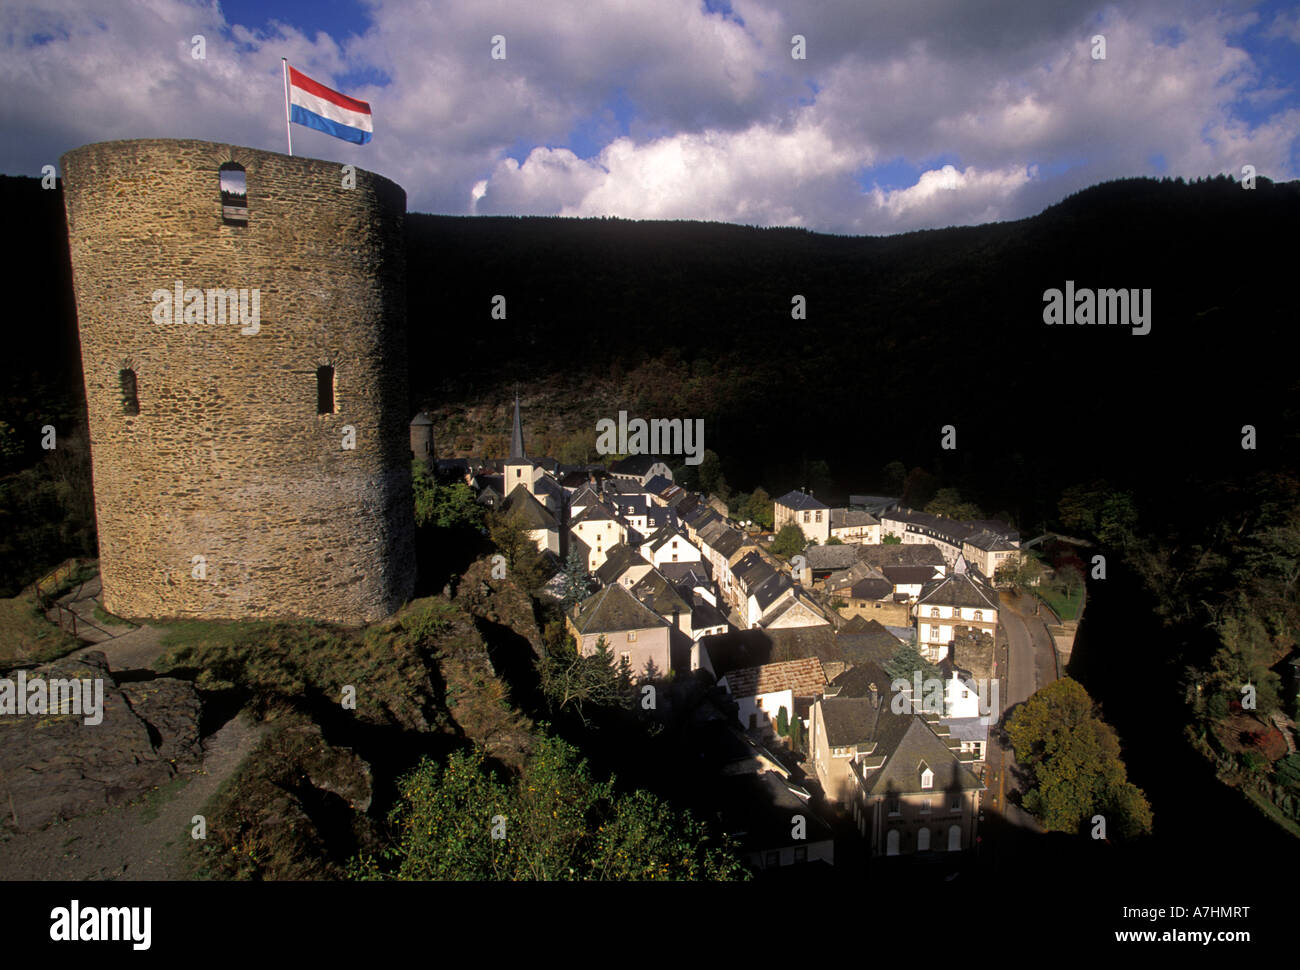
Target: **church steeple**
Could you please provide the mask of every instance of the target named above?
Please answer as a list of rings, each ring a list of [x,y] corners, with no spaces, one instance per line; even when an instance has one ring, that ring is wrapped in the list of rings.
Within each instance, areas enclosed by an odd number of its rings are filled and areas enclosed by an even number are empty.
[[[516,388],[514,405],[513,422],[509,461],[528,462],[524,447],[522,427],[520,413],[518,392]]]

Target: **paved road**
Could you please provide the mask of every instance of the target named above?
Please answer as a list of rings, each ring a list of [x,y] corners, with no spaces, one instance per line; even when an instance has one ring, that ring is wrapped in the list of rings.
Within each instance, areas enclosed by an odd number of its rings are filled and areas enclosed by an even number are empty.
[[[1032,613],[1032,607],[1023,601],[1013,602],[1004,597],[999,615],[1000,624],[1006,636],[1008,649],[1006,666],[1001,672],[1001,705],[1004,712],[1025,701],[1035,692],[1056,679],[1056,664],[1053,644],[1042,621]],[[998,730],[991,727],[987,756],[989,771],[987,809],[1000,816],[1005,824],[990,827],[990,835],[994,835],[997,828],[1003,828],[1002,839],[1006,839],[1006,829],[1018,828],[1039,831],[1037,823],[1008,798],[1008,794],[1019,788],[1013,752],[999,743]]]

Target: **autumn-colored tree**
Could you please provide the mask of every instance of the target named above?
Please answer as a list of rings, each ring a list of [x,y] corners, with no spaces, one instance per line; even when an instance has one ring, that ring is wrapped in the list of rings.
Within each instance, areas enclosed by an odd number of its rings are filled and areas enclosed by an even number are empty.
[[[1151,812],[1143,793],[1128,781],[1116,732],[1096,715],[1093,702],[1080,683],[1066,677],[1036,692],[1008,721],[1007,734],[1015,750],[1017,762],[1029,772],[1030,784],[1024,799],[1025,808],[1038,817],[1050,831],[1078,832],[1098,813],[1108,819],[1110,835],[1128,839],[1151,832]]]

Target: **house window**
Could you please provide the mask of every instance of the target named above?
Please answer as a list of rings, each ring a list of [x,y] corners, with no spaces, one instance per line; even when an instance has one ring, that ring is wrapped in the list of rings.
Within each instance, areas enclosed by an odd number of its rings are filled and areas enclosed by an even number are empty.
[[[794,863],[807,863],[808,851],[806,846],[799,846],[794,849]]]
[[[940,610],[936,607],[932,607],[929,615],[933,618],[937,618],[940,617]]]
[[[901,814],[901,802],[898,796],[892,795],[887,800],[887,811],[890,816],[897,816]]]
[[[929,814],[931,810],[931,799],[922,799],[921,808],[920,810],[922,814]]]
[[[962,800],[960,794],[953,794],[950,801],[950,810],[954,812],[959,812],[961,809],[961,804]]]
[[[134,369],[120,369],[119,377],[122,399],[123,413],[127,415],[138,415],[140,412],[138,398],[137,378]]]
[[[219,167],[219,182],[223,221],[228,223],[239,224],[247,224],[248,214],[245,169],[236,163],[228,162]]]
[[[938,626],[930,626],[930,639],[934,641],[938,641],[940,637],[940,630]]]
[[[974,610],[974,621],[983,621],[983,615],[982,610]]]
[[[331,366],[326,365],[318,368],[316,372],[317,386],[317,414],[330,414],[335,413],[335,369]]]
[[[815,513],[815,521],[819,524],[822,520],[822,513],[820,510]]]
[[[630,664],[630,652],[620,652],[620,661],[621,663],[625,662]]]
[[[921,774],[921,788],[927,790],[933,787],[933,771],[927,767]]]
[[[803,514],[803,521],[806,523],[810,521],[810,512],[806,511]]]
[[[779,851],[770,851],[765,854],[765,868],[776,867],[780,865],[780,855]]]
[[[626,636],[628,642],[635,642],[637,639],[637,631],[633,630],[628,631]]]

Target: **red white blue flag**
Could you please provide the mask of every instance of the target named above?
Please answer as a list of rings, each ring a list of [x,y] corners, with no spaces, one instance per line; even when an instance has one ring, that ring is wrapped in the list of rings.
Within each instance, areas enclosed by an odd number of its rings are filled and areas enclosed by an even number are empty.
[[[288,67],[290,113],[289,121],[318,130],[353,143],[363,144],[371,141],[373,130],[371,110],[368,103],[347,96],[333,90],[308,77],[292,67]]]

